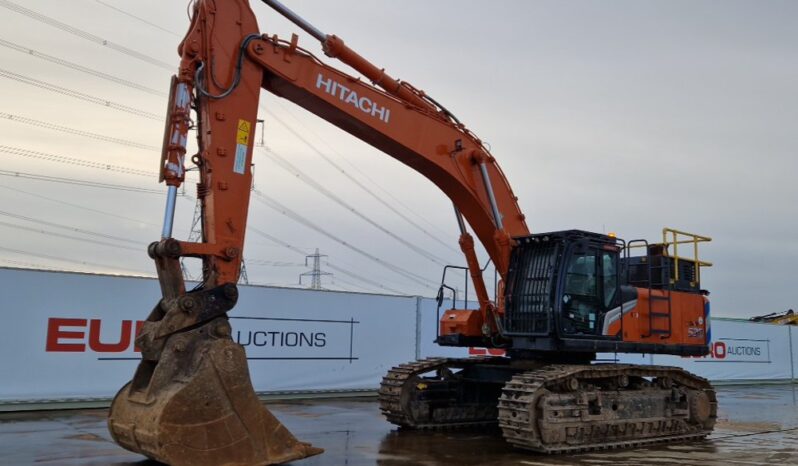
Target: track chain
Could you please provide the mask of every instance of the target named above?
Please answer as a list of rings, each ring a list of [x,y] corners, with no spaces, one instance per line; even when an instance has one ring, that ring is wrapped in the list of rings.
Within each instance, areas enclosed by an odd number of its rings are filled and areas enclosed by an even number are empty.
[[[405,409],[403,403],[404,397],[412,397],[414,387],[411,382],[414,377],[434,370],[451,367],[462,368],[468,365],[476,365],[490,360],[490,358],[471,357],[473,358],[429,358],[399,365],[389,370],[382,380],[378,394],[380,410],[389,422],[401,427],[423,430],[447,430],[468,429],[489,426],[496,426],[496,421],[487,422],[481,421],[464,422],[460,420],[453,420],[434,423],[419,423],[411,417],[409,410]]]
[[[499,402],[499,425],[507,441],[517,447],[547,453],[570,453],[619,448],[630,448],[655,444],[680,442],[701,439],[711,433],[717,413],[717,400],[714,391],[707,380],[675,367],[610,364],[606,365],[550,365],[537,370],[519,374],[506,384]],[[678,386],[706,393],[710,404],[709,425],[690,425],[685,420],[666,417],[657,418],[635,419],[598,425],[594,422],[578,427],[565,427],[566,432],[555,432],[553,436],[558,442],[546,442],[545,437],[552,438],[551,432],[541,432],[541,430],[555,429],[549,423],[541,429],[538,417],[542,397],[555,396],[572,377],[588,383],[591,379],[606,379],[619,376],[636,377],[668,377]],[[574,405],[569,410],[574,411],[585,408],[580,405]],[[642,435],[636,439],[633,435]]]

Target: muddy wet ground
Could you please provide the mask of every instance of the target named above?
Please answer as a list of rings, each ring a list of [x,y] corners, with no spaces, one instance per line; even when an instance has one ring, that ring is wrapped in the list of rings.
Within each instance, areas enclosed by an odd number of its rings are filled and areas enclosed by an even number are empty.
[[[476,433],[398,432],[381,417],[376,402],[372,399],[365,401],[318,400],[293,403],[270,403],[269,408],[299,438],[327,450],[323,455],[293,463],[297,466],[340,465],[356,466],[439,465],[478,466],[513,465],[638,465],[642,464],[719,465],[798,465],[798,387],[789,385],[719,387],[720,417],[715,433],[705,442],[628,450],[550,457],[516,451],[505,444],[497,433]],[[155,466],[159,464],[117,447],[111,440],[105,426],[106,409],[0,414],[0,465]]]

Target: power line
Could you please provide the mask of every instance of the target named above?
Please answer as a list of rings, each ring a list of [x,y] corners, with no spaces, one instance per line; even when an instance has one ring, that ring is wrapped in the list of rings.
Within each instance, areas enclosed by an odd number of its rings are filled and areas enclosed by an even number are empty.
[[[144,243],[134,240],[96,232],[79,228],[39,219],[3,211],[0,210],[0,216],[4,216],[43,225],[49,226],[55,228],[76,232],[86,235],[91,236],[108,239],[121,242],[144,246]]]
[[[368,279],[380,285],[383,283],[390,283],[391,286],[399,286],[403,290],[406,285],[403,283],[395,282],[383,275],[378,275],[377,270],[375,269],[364,269],[361,265],[342,259],[340,256],[336,259],[334,264],[329,261],[325,261],[325,265],[329,268],[342,273],[351,278],[366,277],[357,276],[353,276],[351,271],[349,274],[340,271],[345,271],[362,270],[366,271],[368,275]],[[406,291],[399,294],[409,295],[418,294],[418,293]]]
[[[371,285],[394,294],[409,296],[411,293],[404,291],[400,291],[377,282],[352,272],[348,269],[341,267],[335,265],[327,261],[326,265],[331,269],[339,273],[350,277],[360,281]]]
[[[326,261],[326,265],[332,269],[350,277],[389,292],[402,295],[408,295],[411,294],[391,288],[368,278],[360,276],[347,270],[336,266]],[[261,230],[251,226],[247,226],[249,230],[270,241],[304,256],[307,255],[305,251]]]
[[[105,268],[123,271],[127,273],[131,273],[131,270],[113,266],[86,261],[83,261],[54,256],[41,253],[35,253],[28,251],[4,247],[0,245],[0,250],[14,253],[22,255],[36,257],[53,260],[70,263],[79,264],[95,268]],[[152,276],[152,274],[145,273],[136,271],[135,273],[145,276]]]
[[[375,290],[363,286],[354,282],[343,279],[337,276],[336,276],[331,279],[330,286],[337,287],[345,291],[354,292],[358,292],[375,293]],[[348,289],[340,285],[340,282],[350,287],[354,287],[356,290]]]
[[[284,113],[290,117],[302,127],[304,131],[313,135],[319,140],[334,154],[341,160],[354,170],[358,172],[362,177],[371,183],[371,185],[379,190],[393,201],[418,219],[425,223],[431,228],[436,229],[438,233],[447,236],[450,234],[429,221],[390,192],[354,163],[337,151],[334,146],[322,137],[314,130],[305,124],[300,120],[281,102],[277,99],[276,104],[282,109]],[[449,246],[448,241],[443,244],[455,252],[460,252]]]
[[[342,239],[331,233],[307,219],[270,197],[257,190],[253,190],[256,199],[276,211],[283,214],[297,222],[327,237],[349,249],[390,270],[424,287],[431,288],[429,280],[421,276],[403,268],[385,261]]]
[[[115,244],[105,242],[93,239],[82,238],[70,235],[24,226],[1,221],[0,222],[0,226],[41,234],[48,236],[61,238],[88,243],[94,245],[101,245],[115,248],[128,250],[137,252],[141,252],[145,249],[144,246],[136,248]]]
[[[350,281],[344,280],[339,277],[331,280],[331,286],[337,287],[345,291],[352,292],[360,292],[373,293],[374,290],[367,288],[363,286]],[[350,287],[354,287],[356,289],[348,289],[340,285],[340,282]]]
[[[94,0],[98,3],[108,8],[116,11],[122,14],[137,20],[159,30],[169,34],[177,37],[181,37],[180,35],[166,28],[160,26],[154,23],[126,11],[109,4],[100,0]]]
[[[78,71],[109,81],[131,88],[139,90],[160,97],[168,97],[165,92],[158,90],[99,71],[56,57],[31,49],[0,38],[0,46],[15,50],[37,58],[41,59]]]
[[[0,189],[3,189],[24,194],[56,203],[69,206],[75,208],[100,214],[107,216],[155,227],[160,227],[160,225],[153,223],[121,215],[114,213],[92,208],[82,205],[72,203],[58,199],[53,198],[23,190],[2,185],[0,185]]]
[[[267,148],[262,152],[268,157],[274,161],[279,166],[293,175],[298,179],[304,183],[350,212],[389,236],[423,257],[438,265],[445,266],[445,260],[401,237],[389,229],[383,226],[351,205],[300,170],[300,169],[272,150]]]
[[[355,273],[351,272],[351,268],[343,268],[326,261],[323,264],[339,273],[333,281],[341,281],[345,283],[347,282],[341,278],[341,274],[372,286],[373,288],[367,288],[349,281],[350,285],[369,292],[374,292],[374,288],[381,291],[406,296],[412,294],[405,291],[398,290],[371,279]],[[308,254],[301,248],[297,247],[270,234],[251,226],[247,226],[247,230],[251,231],[275,244],[283,247],[303,256]],[[306,264],[298,263],[289,263],[299,267],[304,267]],[[251,262],[256,263],[269,261],[262,261],[256,260]]]
[[[342,274],[371,285],[381,291],[398,295],[409,296],[414,294],[405,291],[401,291],[387,286],[383,284],[357,274],[353,273],[348,269],[337,266],[328,262],[324,262],[328,267]],[[305,251],[275,237],[255,228],[250,225],[247,230],[257,234],[277,244],[293,251],[299,254],[306,255]],[[276,261],[250,260],[246,262],[257,265],[265,265],[283,267],[303,267],[305,264],[295,263],[283,263]],[[375,289],[370,289],[352,282],[347,282],[337,275],[338,278],[333,279],[333,284],[337,281],[348,283],[350,285],[370,293],[374,293]],[[271,283],[262,283],[266,285],[296,287],[292,284]],[[185,194],[182,196],[189,200],[193,199],[191,196]],[[337,286],[345,291],[350,291],[343,287]],[[287,212],[280,212],[285,214]]]
[[[337,291],[351,293],[355,293],[360,292],[355,289],[350,288],[349,286],[345,286],[339,283],[336,283],[335,280],[331,280],[327,287],[322,290],[329,291]],[[356,288],[361,288],[360,286],[356,286]]]
[[[257,265],[275,267],[290,267],[297,268],[307,266],[303,263],[294,262],[278,261],[271,261],[256,259],[249,259],[247,262],[251,265]]]
[[[54,162],[98,169],[106,171],[113,171],[125,174],[152,177],[157,176],[157,173],[118,165],[109,164],[66,156],[51,154],[20,148],[10,146],[0,145],[0,152],[31,158],[39,159]]]
[[[361,182],[326,154],[319,149],[298,132],[292,128],[279,117],[270,110],[261,104],[260,107],[263,110],[326,162],[332,166],[345,177],[376,200],[385,207],[432,239],[451,251],[458,252],[451,244],[444,241],[433,234],[393,206]]]
[[[80,186],[131,192],[164,195],[165,191],[163,190],[122,185],[96,182],[92,181],[71,178],[40,175],[22,172],[4,170],[0,170],[0,176],[19,178]]]
[[[2,262],[18,266],[17,268],[21,268],[35,270],[63,271],[61,268],[34,263],[19,261],[8,259],[0,259],[0,262]]]
[[[94,96],[55,85],[6,70],[0,69],[0,76],[45,90],[75,98],[117,110],[145,118],[158,121],[162,121],[163,117],[160,115],[102,99]]]
[[[145,150],[160,151],[159,147],[144,144],[129,140],[122,139],[91,132],[76,129],[21,116],[4,112],[0,112],[0,119],[16,122],[60,132],[76,135],[88,138],[116,144]]]
[[[387,262],[344,240],[333,234],[309,220],[283,204],[257,190],[253,190],[257,200],[276,211],[309,228],[327,237],[349,249],[390,270],[420,285],[430,288],[428,279],[403,268]]]
[[[172,71],[176,68],[174,65],[153,58],[140,52],[133,50],[102,38],[76,27],[71,26],[46,15],[37,12],[23,7],[7,0],[0,0],[0,6],[61,30],[68,33],[100,45],[161,68]]]
[[[79,241],[87,242],[94,245],[98,244],[116,248],[131,250],[139,253],[143,248],[132,248],[121,245],[71,236],[45,230],[32,228],[0,221],[0,225],[13,228],[20,229],[37,233]],[[325,264],[329,267],[340,271],[345,274],[366,282],[381,289],[400,294],[407,294],[392,289],[355,274],[348,273],[345,269],[341,269],[333,264],[326,262]],[[298,263],[275,261],[252,260],[247,262],[256,264],[283,267],[305,267],[304,263]],[[0,261],[40,269],[63,270],[58,268],[36,264],[26,263],[5,259],[0,259]],[[40,257],[68,262],[73,262],[88,265],[100,265],[86,262],[72,260],[59,257],[38,254],[39,258]],[[370,290],[354,283],[339,278],[334,279],[366,291]],[[0,249],[18,253],[34,255],[33,253],[29,253],[22,251],[5,248]],[[262,234],[269,239],[274,239],[271,235]],[[303,254],[302,250],[297,248],[296,252]],[[102,267],[110,267],[103,264]]]

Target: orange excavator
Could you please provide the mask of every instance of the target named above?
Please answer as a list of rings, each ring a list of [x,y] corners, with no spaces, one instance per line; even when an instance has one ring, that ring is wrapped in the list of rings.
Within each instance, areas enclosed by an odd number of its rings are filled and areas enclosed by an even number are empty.
[[[261,33],[248,0],[195,0],[189,31],[179,46],[180,70],[172,80],[161,164],[161,179],[168,187],[162,238],[147,249],[156,264],[162,295],[136,339],[143,357],[131,381],[115,396],[107,423],[114,440],[125,448],[174,466],[277,464],[318,454],[323,450],[297,440],[259,401],[251,385],[244,348],[233,342],[227,314],[236,304],[252,177],[253,134],[261,88],[293,102],[409,166],[437,185],[452,200],[461,235],[459,241],[479,306],[469,310],[456,299],[440,316],[437,344],[452,347],[480,347],[503,351],[503,356],[472,358],[432,358],[400,365],[387,372],[379,391],[380,408],[389,421],[404,428],[429,429],[498,425],[507,442],[519,448],[550,454],[702,439],[713,430],[717,408],[716,394],[708,381],[678,368],[597,362],[597,353],[639,353],[699,356],[707,354],[710,335],[708,293],[700,288],[700,268],[711,264],[698,259],[698,244],[710,238],[665,229],[662,242],[624,241],[613,236],[576,230],[532,234],[504,173],[480,139],[437,101],[411,84],[397,80],[350,49],[338,36],[324,34],[276,0],[262,0],[322,43],[324,53],[350,66],[371,83],[327,65],[299,46],[296,34],[288,40]],[[187,138],[195,129],[199,150],[190,158],[200,172],[197,195],[202,207],[202,237],[200,242],[181,241],[171,237],[176,195],[186,173]],[[499,275],[494,298],[490,298],[468,225],[487,252]],[[198,287],[187,291],[179,265],[182,257],[201,258],[204,278]],[[679,245],[695,251],[690,257],[678,255]],[[439,311],[444,302],[445,280],[439,294]]]

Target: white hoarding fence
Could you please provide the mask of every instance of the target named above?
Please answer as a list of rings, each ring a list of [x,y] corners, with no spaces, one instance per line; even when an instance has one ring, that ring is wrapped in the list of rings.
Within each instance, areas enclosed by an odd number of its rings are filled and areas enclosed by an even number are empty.
[[[109,398],[132,377],[140,356],[134,340],[137,330],[160,296],[157,282],[151,279],[0,269],[0,280],[4,306],[4,325],[0,327],[0,367],[4,375],[0,384],[0,401]],[[246,348],[254,388],[261,392],[374,389],[391,366],[415,359],[417,298],[244,286],[240,290],[239,302],[231,316],[233,338]]]
[[[708,379],[719,382],[750,381],[786,381],[795,380],[798,369],[798,329],[793,330],[791,326],[783,326],[720,318],[714,318],[712,322],[710,354],[704,357],[682,357],[665,355],[604,353],[597,356],[600,360],[606,362],[614,361],[633,364],[650,364],[679,366]],[[422,329],[421,356],[428,357],[436,355],[454,357],[489,355],[501,355],[503,351],[480,348],[441,348],[433,343],[437,330],[436,313],[437,303],[430,299],[422,299],[421,316]]]
[[[245,347],[254,388],[260,392],[351,390],[375,390],[389,367],[419,358],[433,356],[465,357],[470,355],[499,354],[478,348],[444,348],[434,343],[437,332],[436,303],[434,299],[249,286],[241,286],[238,305],[230,315],[234,340]],[[0,403],[48,400],[110,398],[133,374],[141,355],[135,345],[135,334],[161,294],[155,279],[9,269],[0,269],[0,289],[4,303],[3,324],[0,329]],[[601,360],[617,360],[628,363],[677,365],[715,381],[766,380],[794,380],[798,370],[798,332],[789,327],[714,318],[713,322],[711,354],[700,359],[669,356],[600,354]]]
[[[655,355],[653,359],[654,364],[677,365],[711,380],[724,381],[757,380],[792,380],[792,368],[795,357],[790,348],[790,328],[787,326],[715,319],[712,323],[712,341],[709,355],[698,358],[678,358],[673,356]]]

